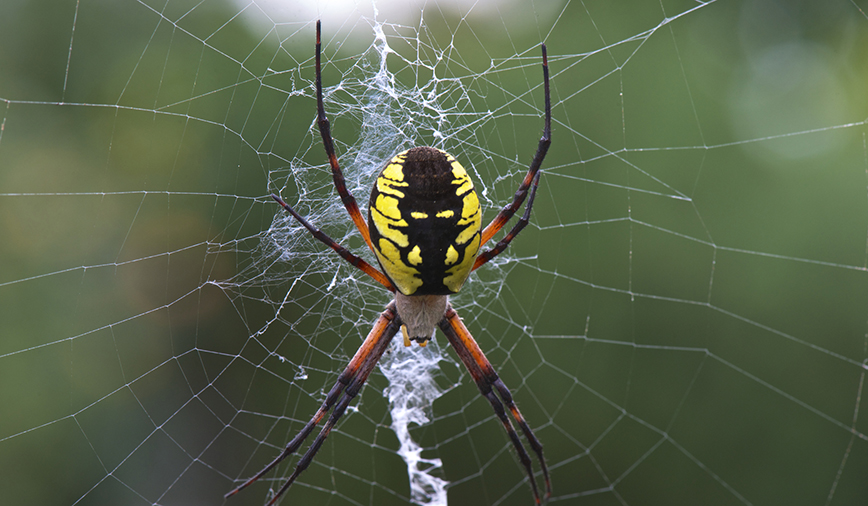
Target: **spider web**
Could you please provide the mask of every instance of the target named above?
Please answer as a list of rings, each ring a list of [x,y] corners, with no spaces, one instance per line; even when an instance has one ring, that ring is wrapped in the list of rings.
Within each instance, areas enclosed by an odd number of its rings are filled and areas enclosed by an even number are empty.
[[[534,152],[542,127],[542,78],[539,43],[547,42],[552,79],[553,136],[531,222],[505,253],[473,274],[453,304],[513,394],[545,449],[554,488],[551,504],[862,504],[868,501],[868,429],[862,395],[868,356],[868,158],[865,49],[868,45],[868,6],[859,1],[559,2],[322,3],[311,8],[276,2],[94,1],[35,3],[15,0],[0,5],[0,406],[0,485],[9,504],[265,504],[292,471],[297,455],[232,499],[221,497],[270,461],[314,413],[390,297],[380,286],[348,265],[281,212],[268,195],[274,191],[339,242],[374,262],[335,194],[316,126],[313,81],[314,20],[323,18],[323,83],[337,151],[351,190],[365,209],[372,179],[388,157],[413,145],[434,145],[455,155],[474,179],[488,221],[512,196]],[[530,485],[499,422],[439,333],[427,348],[402,346],[400,335],[311,464],[282,500],[288,504],[531,504]]]

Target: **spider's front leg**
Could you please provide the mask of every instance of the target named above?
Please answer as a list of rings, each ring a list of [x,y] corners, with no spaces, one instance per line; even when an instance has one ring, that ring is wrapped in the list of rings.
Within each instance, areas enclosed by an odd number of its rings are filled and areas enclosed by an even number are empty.
[[[315,71],[315,82],[317,102],[317,122],[327,157],[332,170],[333,180],[336,189],[347,211],[369,248],[374,251],[367,223],[361,213],[355,198],[346,186],[346,182],[338,161],[330,128],[330,123],[325,113],[323,98],[321,67],[321,23],[318,19],[316,26]]]
[[[527,173],[517,189],[512,202],[505,206],[483,230],[481,234],[481,242],[480,246],[486,243],[509,221],[530,193],[530,199],[527,204],[525,213],[520,222],[493,248],[479,255],[473,267],[474,271],[504,250],[512,240],[528,222],[533,201],[539,181],[540,169],[551,143],[551,104],[548,63],[546,45],[542,44],[544,99],[545,115],[543,133]]]

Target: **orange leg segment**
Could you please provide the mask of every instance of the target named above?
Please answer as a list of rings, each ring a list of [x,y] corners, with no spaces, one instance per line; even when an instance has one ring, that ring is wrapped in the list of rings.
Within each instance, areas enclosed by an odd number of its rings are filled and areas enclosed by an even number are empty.
[[[400,327],[401,323],[392,301],[379,317],[365,340],[338,379],[321,406],[312,418],[286,446],[280,455],[254,476],[224,496],[229,498],[258,480],[287,457],[296,452],[308,436],[334,405],[334,409],[326,424],[296,466],[294,472],[268,504],[274,504],[311,462],[334,426],[341,417],[352,400],[358,393]]]
[[[504,409],[504,403],[524,434],[540,463],[544,478],[546,491],[543,501],[547,501],[551,494],[551,483],[541,444],[519,411],[510,392],[498,375],[453,308],[449,305],[443,318],[438,325],[445,335],[476,383],[482,395],[487,398],[504,427],[528,475],[533,491],[536,503],[541,504],[540,498],[530,459]],[[495,395],[495,391],[499,394],[500,399]]]

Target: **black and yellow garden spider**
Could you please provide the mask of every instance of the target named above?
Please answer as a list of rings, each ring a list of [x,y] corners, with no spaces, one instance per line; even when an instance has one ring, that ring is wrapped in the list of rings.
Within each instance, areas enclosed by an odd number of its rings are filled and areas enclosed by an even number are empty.
[[[448,301],[448,296],[458,292],[471,272],[501,253],[528,222],[540,175],[539,170],[550,144],[551,118],[548,65],[545,45],[541,45],[545,99],[545,118],[543,134],[530,166],[511,203],[502,208],[490,224],[481,230],[481,211],[477,195],[464,168],[449,153],[430,147],[416,147],[394,156],[381,171],[372,190],[367,224],[354,198],[347,188],[334,148],[329,122],[324,112],[321,77],[320,21],[316,25],[316,55],[315,60],[318,125],[332,172],[335,187],[356,227],[377,259],[382,272],[349,251],[312,225],[276,194],[271,196],[316,238],[331,248],[352,265],[367,274],[396,295],[375,322],[372,329],[313,417],[274,460],[254,476],[225,496],[232,496],[256,481],[290,455],[297,451],[308,436],[333,407],[332,414],[284,484],[267,505],[273,505],[308,466],[399,330],[407,347],[414,341],[424,347],[432,337],[436,326],[443,332],[505,428],[529,477],[536,504],[541,501],[530,458],[505,410],[504,405],[520,428],[539,460],[545,483],[545,501],[551,496],[551,485],[542,446],[518,409],[509,391]],[[478,252],[514,215],[527,197],[526,211],[505,237],[489,250]]]

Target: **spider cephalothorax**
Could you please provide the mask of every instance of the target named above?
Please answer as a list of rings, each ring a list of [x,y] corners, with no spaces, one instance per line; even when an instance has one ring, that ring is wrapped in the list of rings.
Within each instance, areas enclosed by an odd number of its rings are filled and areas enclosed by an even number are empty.
[[[382,272],[334,241],[307,221],[277,195],[271,197],[318,239],[394,294],[396,299],[389,303],[312,418],[271,463],[227,495],[231,496],[250,485],[298,449],[313,430],[331,410],[330,417],[282,487],[267,504],[272,505],[308,466],[332,429],[361,388],[395,335],[402,329],[406,346],[414,340],[423,346],[432,337],[435,327],[439,327],[473,378],[481,394],[488,400],[508,434],[530,481],[536,503],[541,502],[530,458],[506,412],[514,419],[539,460],[546,488],[545,499],[551,495],[551,484],[541,445],[518,409],[509,391],[448,301],[448,296],[458,292],[472,272],[502,252],[529,221],[542,163],[550,144],[551,115],[546,47],[542,45],[545,110],[544,130],[532,162],[512,201],[481,231],[481,210],[472,182],[464,168],[448,153],[432,147],[416,147],[399,154],[386,163],[372,190],[367,223],[346,184],[335,153],[322,96],[320,24],[316,24],[316,84],[318,125],[332,172],[335,187],[356,227],[376,257]],[[509,232],[491,249],[478,252],[513,216],[526,199],[525,212]]]

